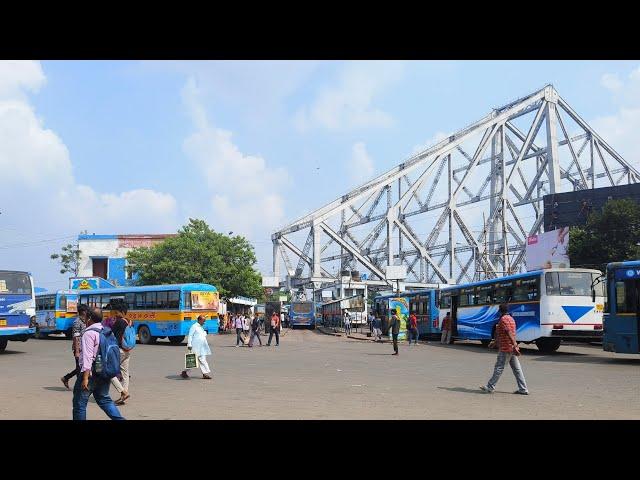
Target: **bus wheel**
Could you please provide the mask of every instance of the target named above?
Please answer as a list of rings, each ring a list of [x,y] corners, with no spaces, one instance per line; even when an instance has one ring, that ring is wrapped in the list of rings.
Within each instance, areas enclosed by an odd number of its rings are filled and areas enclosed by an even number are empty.
[[[72,329],[70,328],[64,332],[66,339],[72,339]]]
[[[8,340],[4,339],[0,339],[0,352],[4,351],[6,349],[8,342]]]
[[[146,345],[147,344],[151,344],[155,343],[156,339],[156,338],[152,336],[148,327],[143,325],[139,327],[138,332],[139,338],[141,343]]]
[[[547,353],[557,351],[561,343],[561,339],[555,338],[543,337],[545,338],[540,338],[535,341],[537,348],[542,352]]]
[[[184,341],[185,337],[186,336],[170,336],[168,337],[171,344],[180,344]]]

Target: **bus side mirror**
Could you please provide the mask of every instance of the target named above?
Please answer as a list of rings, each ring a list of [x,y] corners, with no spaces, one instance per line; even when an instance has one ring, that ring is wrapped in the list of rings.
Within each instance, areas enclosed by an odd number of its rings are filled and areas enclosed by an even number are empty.
[[[596,294],[595,289],[592,288],[592,301],[595,302],[596,298]]]

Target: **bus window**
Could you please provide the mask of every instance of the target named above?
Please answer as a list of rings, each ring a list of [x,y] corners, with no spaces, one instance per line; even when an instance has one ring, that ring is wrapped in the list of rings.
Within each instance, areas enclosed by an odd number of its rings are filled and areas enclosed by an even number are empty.
[[[67,309],[67,299],[65,295],[61,295],[59,301],[59,310],[66,311]]]
[[[145,295],[145,308],[148,309],[154,309],[157,307],[156,300],[156,294],[157,292],[153,291],[155,292],[146,292]]]
[[[179,292],[177,291],[169,291],[168,294],[168,308],[173,309],[178,309],[179,307]]]
[[[547,295],[559,295],[560,291],[557,272],[553,272],[549,273],[546,273],[545,276],[546,291]]]
[[[440,308],[450,308],[451,304],[451,297],[448,295],[442,295],[441,298],[440,304]]]
[[[635,280],[623,281],[625,282],[620,281],[615,283],[616,295],[616,305],[617,313],[637,313],[638,295],[639,295],[638,288],[635,284]]]
[[[143,309],[145,308],[144,293],[136,293],[135,296],[135,308],[138,309]]]
[[[461,292],[459,296],[459,306],[461,307],[470,305],[469,304],[469,295]]]
[[[498,304],[507,303],[510,301],[511,293],[511,289],[506,287],[495,288],[494,299],[495,303]]]
[[[167,296],[168,298],[168,292],[166,291],[161,291],[157,292],[157,308],[160,309],[167,309],[168,307],[167,305],[168,301]]]
[[[191,308],[191,293],[189,292],[184,292],[183,297],[183,309],[186,310],[190,310]]]
[[[516,283],[516,285],[513,296],[513,301],[515,302],[534,301],[538,299],[538,282],[536,277],[532,279],[526,279]]]
[[[410,311],[411,313],[420,314],[420,313],[418,310],[419,301],[418,298],[414,298],[410,303]]]
[[[477,287],[478,305],[488,305],[492,304],[493,285],[482,285]]]
[[[125,301],[129,310],[135,309],[135,293],[126,293],[125,296]]]

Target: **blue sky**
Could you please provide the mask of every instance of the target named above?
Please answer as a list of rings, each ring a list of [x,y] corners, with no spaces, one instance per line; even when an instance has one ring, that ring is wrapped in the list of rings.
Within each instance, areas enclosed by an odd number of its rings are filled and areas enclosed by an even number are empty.
[[[640,125],[640,62],[580,61],[288,62],[225,62],[45,61],[41,62],[0,62],[0,165],[8,185],[0,194],[0,267],[32,270],[38,283],[46,288],[65,287],[67,282],[47,256],[84,229],[97,233],[159,233],[173,231],[191,217],[205,218],[216,230],[246,234],[255,244],[261,272],[269,275],[271,268],[271,232],[401,162],[416,149],[470,124],[495,108],[552,82],[562,97],[632,164],[638,168],[637,132]]]

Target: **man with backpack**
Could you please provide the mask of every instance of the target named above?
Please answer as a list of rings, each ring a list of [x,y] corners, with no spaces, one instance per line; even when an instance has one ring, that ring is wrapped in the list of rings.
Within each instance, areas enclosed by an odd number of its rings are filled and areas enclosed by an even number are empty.
[[[73,420],[86,420],[86,409],[89,398],[92,394],[98,406],[113,420],[125,420],[109,395],[109,389],[111,378],[118,374],[120,370],[117,341],[114,334],[109,328],[102,325],[102,313],[97,309],[91,308],[87,316],[87,327],[84,331],[80,343],[79,372],[73,392]]]
[[[129,367],[130,363],[131,351],[136,345],[136,337],[135,330],[131,321],[125,318],[129,308],[123,299],[115,299],[107,306],[111,309],[112,330],[117,340],[120,351],[120,362],[121,378],[116,377],[112,378],[111,383],[121,395],[119,399],[115,401],[115,405],[125,405],[126,400],[130,398],[129,389]]]

